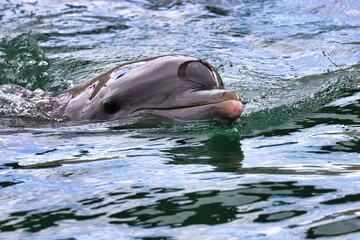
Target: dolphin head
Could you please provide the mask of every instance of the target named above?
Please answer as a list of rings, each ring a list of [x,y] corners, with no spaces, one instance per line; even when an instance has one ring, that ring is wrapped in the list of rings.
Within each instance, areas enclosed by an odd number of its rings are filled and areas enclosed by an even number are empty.
[[[170,55],[143,60],[122,65],[96,78],[87,84],[67,91],[72,97],[65,107],[65,116],[71,121],[92,120],[105,121],[133,117],[150,115],[163,117],[177,121],[216,120],[220,122],[232,122],[242,114],[243,106],[238,95],[231,91],[225,90],[221,77],[210,64],[197,58],[180,55]]]

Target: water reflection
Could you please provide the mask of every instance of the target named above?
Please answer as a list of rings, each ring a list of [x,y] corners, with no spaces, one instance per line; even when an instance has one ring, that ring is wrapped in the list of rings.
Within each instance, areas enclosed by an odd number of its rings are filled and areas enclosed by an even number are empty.
[[[173,164],[205,164],[215,166],[217,171],[231,172],[235,172],[241,167],[242,161],[245,158],[241,149],[240,136],[237,132],[233,134],[216,134],[212,136],[208,139],[196,144],[187,144],[186,140],[178,141],[179,145],[169,150],[165,151],[166,155],[173,159],[168,163]]]
[[[257,203],[269,201],[270,198],[276,196],[302,198],[307,198],[318,195],[335,191],[332,189],[317,189],[313,186],[298,186],[296,182],[261,182],[252,184],[242,184],[241,188],[227,191],[213,190],[186,193],[182,195],[158,200],[155,204],[144,206],[139,206],[109,215],[110,218],[115,218],[109,223],[118,224],[127,224],[133,226],[153,227],[164,226],[177,227],[198,224],[216,225],[241,219],[246,215],[251,215],[253,218],[259,216],[253,221],[258,222],[269,222],[272,216],[274,221],[275,217],[279,221],[304,214],[308,211],[299,211],[299,209],[287,212],[286,217],[284,211],[270,214],[258,214],[267,209]],[[248,206],[245,208],[239,208],[244,205]],[[283,203],[282,204],[287,205],[290,203]]]
[[[307,213],[307,211],[302,211],[295,210],[291,211],[282,211],[274,213],[268,214],[260,214],[257,219],[253,220],[256,222],[265,222],[263,223],[270,222],[276,222],[284,220],[298,216],[302,215]]]
[[[328,237],[332,236],[333,237],[351,233],[358,232],[360,231],[360,217],[357,217],[353,218],[329,223],[310,228],[307,232],[307,238],[313,239],[314,238],[324,237]]]
[[[0,232],[14,231],[20,229],[31,232],[37,232],[47,228],[48,228],[60,225],[56,222],[63,220],[71,220],[82,221],[91,219],[99,217],[104,214],[81,215],[76,213],[76,210],[69,208],[60,209],[51,211],[24,211],[11,213],[6,220],[0,222]]]
[[[296,182],[260,182],[256,183],[241,184],[239,188],[231,190],[210,190],[185,193],[157,200],[152,204],[136,204],[137,200],[151,199],[159,194],[175,194],[183,189],[153,189],[148,192],[129,193],[122,191],[115,191],[77,201],[83,207],[71,208],[62,208],[55,210],[35,210],[13,212],[4,220],[0,221],[0,232],[12,231],[20,229],[31,232],[37,232],[47,228],[61,225],[61,221],[67,220],[82,221],[106,217],[110,224],[123,224],[148,228],[163,226],[176,227],[195,225],[199,224],[214,225],[245,219],[253,219],[254,223],[278,221],[296,217],[307,213],[307,209],[300,209],[295,204],[294,199],[305,199],[336,191],[332,189],[319,189],[310,185],[300,185]],[[275,205],[285,207],[291,210],[268,213],[263,212]],[[292,197],[292,201],[271,201],[275,197]],[[123,205],[134,206],[118,212],[118,208]]]

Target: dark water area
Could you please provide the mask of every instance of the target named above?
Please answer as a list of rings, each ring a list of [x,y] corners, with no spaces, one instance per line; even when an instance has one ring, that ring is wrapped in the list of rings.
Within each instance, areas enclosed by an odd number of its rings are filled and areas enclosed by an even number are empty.
[[[65,126],[21,117],[1,116],[0,123],[0,239],[297,239],[331,237],[339,239],[357,239],[360,234],[360,2],[355,0],[325,1],[130,1],[1,0],[0,5],[0,84],[16,84],[33,91],[58,92],[89,80],[103,72],[125,62],[167,54],[182,54],[199,57],[211,63],[221,75],[226,88],[237,92],[245,102],[244,115],[230,126],[207,122],[179,124],[147,119]],[[12,109],[20,114],[29,106],[16,92],[9,94],[0,91],[0,113]]]

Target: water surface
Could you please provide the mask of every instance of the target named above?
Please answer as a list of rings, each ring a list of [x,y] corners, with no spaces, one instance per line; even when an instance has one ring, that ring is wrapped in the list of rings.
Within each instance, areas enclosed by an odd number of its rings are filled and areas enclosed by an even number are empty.
[[[211,122],[180,124],[150,120],[135,120],[74,126],[66,126],[30,119],[1,117],[0,143],[0,239],[273,239],[335,237],[352,239],[360,235],[360,164],[360,46],[360,6],[359,1],[193,1],[53,1],[11,0],[0,3],[0,84],[18,84],[31,90],[42,89],[46,91],[58,92],[91,79],[101,73],[124,62],[166,54],[183,54],[200,57],[211,63],[219,72],[227,88],[237,92],[245,101],[245,110],[242,118],[230,126],[222,126]],[[0,92],[1,109],[23,106],[22,102]]]

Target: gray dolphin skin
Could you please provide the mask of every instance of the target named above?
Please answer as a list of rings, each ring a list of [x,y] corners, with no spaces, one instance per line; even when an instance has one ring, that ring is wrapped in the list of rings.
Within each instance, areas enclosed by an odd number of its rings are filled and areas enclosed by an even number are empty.
[[[205,120],[216,120],[222,123],[230,123],[239,118],[243,110],[243,106],[238,95],[231,91],[225,90],[220,76],[210,64],[198,58],[179,55],[167,55],[124,64],[109,71],[97,77],[86,84],[72,88],[56,96],[57,114],[61,119],[72,121],[106,121],[131,117],[146,116],[158,116],[181,122]]]

